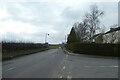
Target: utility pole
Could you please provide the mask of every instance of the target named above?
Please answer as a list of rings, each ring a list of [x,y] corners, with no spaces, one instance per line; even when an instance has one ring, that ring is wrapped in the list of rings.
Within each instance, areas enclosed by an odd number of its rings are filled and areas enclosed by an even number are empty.
[[[67,36],[65,34],[65,45],[67,41],[66,42],[67,38],[66,40]]]
[[[47,43],[47,36],[49,36],[49,34],[47,33],[45,33],[45,43]]]

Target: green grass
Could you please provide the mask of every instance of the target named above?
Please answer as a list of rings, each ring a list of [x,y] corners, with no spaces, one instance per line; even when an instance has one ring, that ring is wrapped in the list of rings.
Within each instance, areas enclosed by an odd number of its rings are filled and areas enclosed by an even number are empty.
[[[6,60],[17,57],[31,54],[43,51],[48,50],[48,48],[43,48],[45,49],[32,49],[26,50],[22,50],[11,52],[4,52],[2,55],[2,59],[5,60]]]

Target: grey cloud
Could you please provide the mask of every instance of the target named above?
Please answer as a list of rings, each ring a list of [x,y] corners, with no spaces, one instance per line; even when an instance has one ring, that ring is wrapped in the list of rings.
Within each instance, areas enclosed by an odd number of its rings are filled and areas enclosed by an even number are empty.
[[[102,24],[106,27],[106,31],[108,31],[111,25],[116,24],[118,24],[118,3],[116,2],[99,2],[101,3],[97,4],[99,8],[99,9],[104,11],[104,15],[101,19],[101,24]]]
[[[120,1],[118,4],[118,24],[120,27]]]
[[[10,32],[8,32],[2,36],[2,39],[8,41],[24,41],[24,39],[22,38],[17,34]]]
[[[28,3],[24,2],[25,3],[16,3],[18,4],[14,3],[9,3],[7,6],[7,8],[9,12],[12,16],[12,20],[13,19],[25,22],[31,23],[35,25],[41,25],[45,23],[48,24],[53,24],[55,21],[56,23],[57,17],[59,18],[59,16],[57,16],[56,17],[55,10],[59,10],[57,9],[57,5],[55,4],[51,4],[44,2],[39,3],[35,2],[31,3],[32,2]],[[22,12],[24,14],[30,14],[31,12],[31,15],[29,15],[33,18],[31,19],[27,19],[26,16],[28,15],[21,17]],[[19,9],[19,7],[17,7],[17,4],[23,8],[24,9]]]
[[[17,42],[21,41],[25,41],[36,42],[44,42],[45,34],[46,33],[44,33],[39,32],[38,34],[38,32],[30,34],[22,33],[18,34],[11,32],[7,32],[7,33],[3,35],[3,40],[12,41],[19,41]]]
[[[66,7],[61,15],[64,17],[62,18],[66,18],[68,20],[73,20],[76,19],[74,20],[78,19],[77,20],[81,18],[82,17],[82,13],[83,13],[80,9],[76,9],[69,7],[67,7],[67,9]]]
[[[7,33],[5,33],[10,35],[5,35],[9,37],[10,36],[14,36],[21,40],[21,39],[30,40],[36,42],[44,42],[45,34],[46,33],[50,33],[50,37],[49,35],[48,40],[51,43],[58,43],[64,41],[66,35],[69,33],[70,29],[75,22],[82,21],[83,18],[85,13],[89,11],[88,8],[91,5],[80,6],[82,5],[70,7],[64,5],[64,7],[59,4],[44,2],[26,2],[16,3],[13,2],[5,4],[9,13],[10,15],[11,13],[11,19],[15,20],[16,21],[20,21],[26,23],[28,23],[34,25],[38,28],[37,32],[30,34],[23,33],[19,34]],[[101,19],[104,25],[108,26],[112,24],[116,23],[116,17],[108,17],[110,16],[114,16],[116,14],[117,10],[115,5],[117,4],[115,3],[97,3],[99,9],[105,11],[105,15],[104,15],[103,19]],[[50,32],[39,32],[39,26],[40,27],[42,27],[44,29],[48,29],[53,28],[51,29],[57,32],[58,33],[51,32],[53,31],[47,30]],[[33,17],[31,18],[27,18],[27,16]],[[108,18],[109,20],[109,21],[107,20]]]

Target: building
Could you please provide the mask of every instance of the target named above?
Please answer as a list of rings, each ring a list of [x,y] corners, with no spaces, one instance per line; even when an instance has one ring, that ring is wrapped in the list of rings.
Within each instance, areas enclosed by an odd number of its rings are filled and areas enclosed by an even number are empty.
[[[105,32],[107,33],[101,33],[94,36],[93,35],[92,41],[96,43],[120,43],[120,27],[116,27],[118,28],[111,28],[110,31]]]

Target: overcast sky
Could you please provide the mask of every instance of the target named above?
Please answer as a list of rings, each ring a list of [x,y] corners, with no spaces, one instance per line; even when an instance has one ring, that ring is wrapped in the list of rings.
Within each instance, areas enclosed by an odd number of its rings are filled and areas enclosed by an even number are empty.
[[[81,22],[86,12],[89,12],[90,6],[90,5],[95,4],[97,5],[99,9],[104,11],[105,13],[103,17],[101,19],[101,26],[105,26],[105,30],[108,31],[110,26],[114,24],[118,24],[118,0],[109,0],[0,0],[0,35],[1,39],[17,40],[22,41],[26,41],[39,42],[43,43],[45,39],[45,33],[49,33],[48,40],[49,43],[59,43],[64,42],[65,38],[65,35],[69,34],[70,30],[72,26],[75,22]]]

